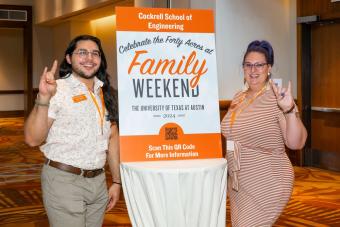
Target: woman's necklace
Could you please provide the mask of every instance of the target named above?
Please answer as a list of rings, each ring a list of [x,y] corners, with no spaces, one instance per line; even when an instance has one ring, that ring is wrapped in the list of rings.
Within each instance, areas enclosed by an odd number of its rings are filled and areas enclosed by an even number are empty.
[[[246,108],[252,103],[253,103],[255,99],[265,91],[266,87],[266,84],[263,88],[250,98],[248,99],[247,97],[247,103],[242,106],[241,106],[243,102],[246,98],[247,92],[244,92],[243,96],[240,99],[239,104],[239,108],[235,108],[231,113],[230,122],[230,130],[231,130],[234,123],[238,115],[240,115],[242,111]]]

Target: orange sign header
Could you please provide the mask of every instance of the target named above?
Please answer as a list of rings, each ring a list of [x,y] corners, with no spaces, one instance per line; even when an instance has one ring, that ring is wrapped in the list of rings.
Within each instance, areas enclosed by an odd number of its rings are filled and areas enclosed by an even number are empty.
[[[211,10],[173,9],[145,8],[123,7],[116,7],[117,23],[117,31],[137,31],[160,32],[174,32],[197,33],[214,33],[214,24],[210,22],[213,21],[213,11]]]

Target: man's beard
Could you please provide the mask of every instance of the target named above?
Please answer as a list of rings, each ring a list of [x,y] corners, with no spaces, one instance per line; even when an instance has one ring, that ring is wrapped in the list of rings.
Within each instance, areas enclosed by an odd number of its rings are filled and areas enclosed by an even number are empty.
[[[72,67],[72,71],[73,71],[80,77],[86,79],[91,79],[95,77],[99,70],[98,68],[97,71],[93,72],[91,75],[87,75],[81,70],[75,67]]]

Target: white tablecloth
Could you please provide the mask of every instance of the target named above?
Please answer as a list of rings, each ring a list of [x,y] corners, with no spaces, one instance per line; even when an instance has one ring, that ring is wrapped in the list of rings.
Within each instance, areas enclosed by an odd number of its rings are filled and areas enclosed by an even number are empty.
[[[121,169],[123,188],[125,198],[131,223],[135,227],[224,227],[226,222],[226,199],[227,167],[226,159],[215,159],[185,160],[173,161],[135,162],[121,164]]]

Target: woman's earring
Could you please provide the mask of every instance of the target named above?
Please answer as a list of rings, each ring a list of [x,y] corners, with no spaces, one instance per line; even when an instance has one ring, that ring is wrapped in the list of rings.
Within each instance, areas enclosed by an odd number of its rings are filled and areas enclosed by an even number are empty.
[[[244,82],[243,91],[247,91],[249,88],[249,87],[248,83],[244,80]]]
[[[269,71],[268,74],[267,73],[269,80],[271,77],[271,73]]]

